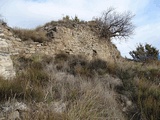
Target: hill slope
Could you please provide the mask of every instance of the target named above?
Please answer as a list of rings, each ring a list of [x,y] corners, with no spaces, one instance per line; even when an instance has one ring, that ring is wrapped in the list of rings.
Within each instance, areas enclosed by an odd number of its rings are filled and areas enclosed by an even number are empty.
[[[5,54],[6,55],[13,55],[11,56],[22,54],[24,55],[39,54],[53,55],[61,53],[65,53],[73,55],[79,55],[86,56],[88,60],[91,60],[95,58],[99,58],[105,60],[111,61],[120,57],[120,53],[119,52],[114,45],[109,42],[110,41],[100,39],[95,32],[92,31],[90,26],[86,23],[82,24],[75,24],[75,26],[69,27],[64,26],[72,23],[67,23],[63,23],[64,25],[59,24],[55,25],[53,23],[47,24],[43,27],[37,28],[37,30],[29,31],[31,30],[22,30],[24,29],[18,30],[13,30],[13,29],[6,26],[1,25],[1,44],[6,43],[5,50],[3,46],[1,46],[1,53]],[[48,37],[46,41],[42,40],[46,37],[40,37],[42,36],[46,36]],[[33,40],[37,37],[36,42]],[[10,61],[10,66],[12,65]],[[11,74],[13,74],[14,75],[12,71]],[[6,75],[7,77],[7,72]]]
[[[96,119],[101,118],[105,119],[106,117],[111,118],[111,117],[124,119],[124,116],[114,96],[115,92],[113,89],[116,86],[121,84],[121,80],[112,78],[108,75],[105,77],[98,77],[97,74],[105,74],[106,70],[106,60],[111,62],[120,59],[120,54],[114,45],[109,41],[101,39],[92,29],[89,25],[91,23],[76,24],[72,25],[71,23],[54,24],[52,22],[34,30],[16,29],[12,29],[5,25],[0,25],[1,29],[1,56],[1,65],[3,65],[3,70],[0,74],[7,78],[12,79],[9,83],[1,78],[0,95],[3,101],[8,100],[8,98],[15,99],[14,102],[10,101],[9,105],[12,109],[7,108],[6,103],[1,105],[3,108],[1,112],[2,114],[6,114],[8,116],[0,116],[9,118],[20,117],[19,115],[15,116],[16,109],[27,115],[25,111],[29,112],[28,119],[34,114],[34,109],[38,109],[39,113],[40,111],[39,101],[41,101],[46,108],[42,110],[44,115],[38,113],[34,119],[57,119],[56,115],[61,119],[69,119],[73,120],[81,118],[86,119]],[[45,110],[50,111],[49,118],[45,115]],[[21,119],[27,119],[25,115],[21,115]],[[110,88],[110,79],[112,79],[112,88]],[[30,105],[34,101],[38,102],[34,105]],[[23,103],[16,102],[15,100],[22,101]],[[9,66],[5,66],[6,61]],[[4,70],[7,74],[2,74]],[[26,100],[32,101],[30,102],[25,102]],[[87,106],[92,103],[91,107]],[[48,106],[52,105],[52,109]],[[113,107],[113,111],[109,109]],[[2,53],[4,54],[5,58],[3,57]],[[94,111],[87,111],[92,109]],[[7,69],[10,67],[10,71]],[[110,107],[106,107],[110,104]]]
[[[19,29],[13,29],[1,24],[0,45],[0,59],[1,75],[7,78],[0,77],[0,96],[1,100],[0,109],[0,119],[49,120],[111,120],[115,119],[126,120],[130,119],[135,120],[143,119],[146,120],[159,120],[160,111],[159,107],[160,103],[160,90],[159,86],[160,80],[160,65],[159,61],[156,61],[148,63],[140,63],[126,60],[121,57],[119,52],[116,48],[110,41],[99,36],[96,31],[98,30],[94,22],[80,22],[80,23],[61,21],[53,21],[41,27],[39,27],[33,30]]]

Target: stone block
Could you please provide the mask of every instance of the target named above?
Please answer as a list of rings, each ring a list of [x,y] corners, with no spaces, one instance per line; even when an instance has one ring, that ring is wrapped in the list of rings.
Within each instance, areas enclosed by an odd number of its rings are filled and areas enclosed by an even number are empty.
[[[0,47],[0,51],[4,53],[9,53],[9,48],[5,47]]]
[[[15,72],[13,68],[13,64],[9,54],[3,54],[5,53],[1,54],[0,55],[0,74],[6,78],[10,78],[14,76],[15,74]]]
[[[17,120],[18,119],[19,120],[20,119],[20,115],[18,111],[13,111],[13,112],[9,114],[8,119],[9,120]]]
[[[18,55],[20,53],[16,52],[12,52],[14,53],[10,53],[10,55]]]
[[[41,47],[43,45],[41,44],[37,44],[37,47]]]
[[[0,47],[8,47],[9,46],[5,39],[1,39],[0,43]]]
[[[21,41],[19,42],[23,41],[19,38],[16,38],[16,41]]]
[[[36,53],[35,50],[31,50],[30,53],[32,54]]]
[[[0,37],[3,37],[4,35],[4,33],[0,33]]]

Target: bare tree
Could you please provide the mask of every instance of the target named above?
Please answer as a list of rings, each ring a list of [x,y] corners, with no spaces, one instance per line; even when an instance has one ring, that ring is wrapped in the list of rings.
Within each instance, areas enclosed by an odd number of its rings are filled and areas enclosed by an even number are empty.
[[[101,17],[96,19],[97,24],[100,32],[100,36],[102,37],[109,38],[109,39],[113,37],[123,38],[127,38],[131,35],[133,34],[134,26],[132,22],[133,21],[131,21],[134,16],[131,12],[119,13],[116,12],[114,8],[109,8],[107,11],[103,12],[103,13]]]

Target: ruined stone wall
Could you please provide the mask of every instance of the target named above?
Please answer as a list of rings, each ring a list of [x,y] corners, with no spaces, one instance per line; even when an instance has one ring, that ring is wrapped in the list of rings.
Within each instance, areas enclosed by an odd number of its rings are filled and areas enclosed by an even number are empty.
[[[6,78],[9,78],[14,76],[15,74],[14,68],[13,67],[13,63],[10,57],[9,47],[10,49],[10,47],[6,40],[4,31],[2,27],[0,27],[0,76],[2,76]]]
[[[7,72],[4,74],[10,74],[10,71],[14,76],[14,70],[10,70],[13,68],[12,60],[11,62],[10,56],[13,55],[23,54],[26,55],[37,54],[41,54],[54,55],[59,53],[62,52],[69,53],[67,54],[81,55],[85,56],[90,60],[94,58],[99,58],[105,60],[113,60],[119,56],[121,56],[120,55],[116,48],[112,44],[107,42],[107,41],[100,40],[94,32],[90,30],[90,28],[86,26],[78,26],[71,29],[72,28],[67,28],[62,26],[56,27],[56,31],[54,32],[53,33],[54,38],[50,41],[49,42],[41,43],[29,41],[25,41],[25,42],[15,36],[11,30],[11,29],[6,26],[0,26],[1,33],[0,31],[0,57],[2,60],[0,61],[1,69],[0,73]],[[5,63],[8,65],[5,65],[4,61],[9,61]],[[9,72],[8,70],[9,67]]]

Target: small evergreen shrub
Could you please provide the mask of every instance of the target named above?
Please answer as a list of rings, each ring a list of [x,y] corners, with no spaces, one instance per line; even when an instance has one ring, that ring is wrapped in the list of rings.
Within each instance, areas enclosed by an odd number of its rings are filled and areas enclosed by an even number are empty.
[[[153,60],[158,60],[158,56],[159,52],[156,48],[148,44],[145,44],[144,46],[141,44],[139,44],[136,49],[135,51],[131,51],[130,54],[132,56],[133,60],[137,61],[141,61],[141,62]]]

